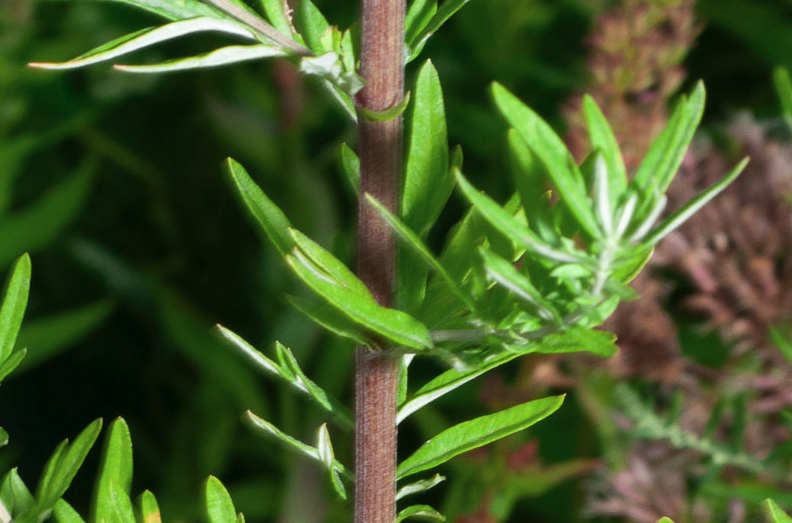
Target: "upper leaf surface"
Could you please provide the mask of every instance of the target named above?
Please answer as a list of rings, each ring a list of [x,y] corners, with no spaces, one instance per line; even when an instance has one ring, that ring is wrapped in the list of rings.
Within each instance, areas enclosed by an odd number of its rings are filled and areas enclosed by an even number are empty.
[[[12,267],[10,275],[5,286],[2,304],[0,308],[0,362],[4,361],[11,355],[22,321],[27,304],[31,275],[31,264],[29,256],[25,254],[16,261]]]
[[[102,460],[95,490],[95,512],[93,522],[98,523],[105,521],[113,521],[113,515],[118,509],[113,502],[114,498],[111,487],[128,495],[131,487],[133,467],[132,454],[132,442],[128,427],[123,418],[117,418],[110,426],[106,436]]]

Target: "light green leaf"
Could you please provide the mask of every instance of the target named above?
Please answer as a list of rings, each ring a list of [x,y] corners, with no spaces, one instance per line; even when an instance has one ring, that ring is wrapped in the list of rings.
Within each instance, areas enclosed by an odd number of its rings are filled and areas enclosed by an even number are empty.
[[[7,377],[11,372],[17,368],[20,363],[24,360],[27,354],[27,349],[22,349],[14,352],[11,356],[4,360],[0,366],[0,382]]]
[[[560,251],[546,243],[510,213],[487,196],[479,192],[462,176],[460,172],[456,171],[457,183],[467,198],[482,217],[497,230],[509,238],[517,245],[524,248],[528,251],[553,260],[563,262],[576,262],[581,260],[565,252]]]
[[[602,357],[610,357],[618,353],[618,348],[615,344],[616,336],[610,332],[594,330],[579,326],[574,326],[561,333],[551,334],[542,338],[538,345],[534,350],[538,353],[550,354],[586,351]]]
[[[735,180],[748,163],[748,158],[745,158],[725,176],[719,180],[690,200],[682,207],[667,217],[642,240],[643,245],[654,246],[664,237],[683,223],[693,214],[728,186],[731,182]]]
[[[25,254],[18,259],[11,268],[10,274],[4,286],[3,299],[0,305],[0,362],[4,362],[12,353],[26,308],[31,277],[31,264],[29,256]]]
[[[9,436],[6,430],[1,428],[0,429],[0,447],[2,447],[8,444],[9,440]]]
[[[268,358],[262,353],[256,349],[239,336],[221,325],[216,325],[216,332],[225,340],[229,342],[229,346],[236,349],[258,368],[270,374],[286,381],[303,393],[315,400],[322,408],[333,414],[341,426],[348,429],[354,426],[347,408],[337,400],[328,396],[326,392],[308,378],[293,359],[290,351],[278,343],[276,346],[281,347],[287,354],[286,358],[290,359],[289,364],[292,368],[288,372],[279,364]]]
[[[435,14],[428,23],[413,40],[410,44],[411,52],[407,62],[414,60],[419,54],[428,40],[448,19],[466,4],[470,0],[444,0]]]
[[[275,246],[281,255],[286,255],[294,246],[294,241],[289,231],[291,224],[284,214],[253,181],[245,169],[234,160],[229,158],[227,162],[229,174],[236,190],[250,213]]]
[[[439,465],[460,454],[489,443],[524,429],[545,418],[561,406],[564,396],[557,396],[532,401],[492,414],[461,423],[442,432],[427,442],[398,466],[397,477],[401,478]]]
[[[203,3],[198,0],[179,0],[177,3],[172,0],[104,0],[107,1],[112,1],[129,5],[143,9],[157,15],[173,20],[187,19],[204,16],[221,17],[226,17],[222,13]]]
[[[409,518],[421,519],[425,521],[445,521],[446,519],[444,516],[428,505],[413,505],[401,510],[397,515],[397,523]]]
[[[644,158],[640,164],[629,186],[635,188],[641,198],[636,220],[644,218],[660,196],[664,194],[668,186],[675,175],[693,138],[694,134],[703,114],[705,94],[703,85],[700,81],[689,98],[683,97],[672,114],[665,128],[651,144]]]
[[[431,61],[427,61],[419,71],[415,89],[415,100],[409,115],[407,127],[408,141],[404,186],[401,205],[403,221],[423,238],[437,219],[453,188],[454,179],[448,168],[449,159],[446,123],[443,95],[438,75]]]
[[[62,498],[55,503],[53,510],[53,514],[59,523],[86,523],[75,509]]]
[[[35,499],[26,486],[19,475],[16,467],[10,470],[4,477],[0,489],[0,499],[7,509],[12,515],[17,514],[22,514],[34,508],[35,506]]]
[[[3,217],[0,226],[0,265],[4,265],[24,252],[33,252],[50,244],[76,217],[88,196],[97,163],[92,159],[83,164],[77,172],[49,189],[34,202],[29,205]]]
[[[277,30],[285,35],[293,34],[292,26],[285,10],[288,8],[288,4],[283,0],[260,0],[265,13],[268,19]]]
[[[79,469],[101,430],[102,422],[101,418],[93,422],[77,436],[71,445],[66,444],[58,448],[45,469],[45,475],[41,478],[37,490],[37,498],[39,506],[42,510],[52,508],[57,500],[64,494]]]
[[[295,229],[289,229],[289,232],[296,246],[310,261],[327,274],[335,281],[351,292],[364,298],[373,300],[371,293],[363,282],[343,263],[328,251],[299,231]]]
[[[435,474],[432,478],[424,479],[406,485],[398,489],[396,496],[397,501],[406,496],[424,492],[434,487],[446,479],[445,477],[439,474]]]
[[[534,307],[542,319],[559,325],[563,323],[561,316],[551,302],[545,298],[526,276],[516,269],[513,264],[488,249],[480,248],[479,252],[483,256],[487,272],[497,283],[503,286],[522,300]]]
[[[610,125],[593,98],[585,94],[583,101],[583,109],[588,129],[590,143],[592,148],[599,151],[607,167],[609,192],[612,202],[616,203],[627,188],[627,173],[617,141]]]
[[[496,105],[503,116],[524,140],[544,166],[563,202],[582,228],[593,238],[598,238],[600,234],[582,175],[570,153],[563,142],[547,123],[500,84],[494,83],[492,89]]]
[[[341,147],[341,159],[343,171],[346,176],[345,178],[350,187],[352,188],[355,195],[359,195],[360,175],[360,164],[359,159],[355,152],[344,143]]]
[[[30,347],[28,356],[20,367],[19,371],[25,371],[53,357],[82,339],[100,325],[110,314],[115,308],[115,304],[109,300],[100,300],[93,303],[64,311],[26,321],[19,333],[17,347]]]
[[[236,523],[237,519],[237,514],[234,505],[230,496],[220,480],[213,476],[209,476],[206,482],[205,489],[205,500],[207,515],[209,523]]]
[[[492,369],[518,357],[518,353],[504,353],[489,358],[474,368],[465,370],[449,369],[426,384],[413,394],[411,398],[399,407],[397,417],[398,424],[411,414],[449,392],[459,387]]]
[[[400,220],[379,202],[369,194],[366,194],[366,201],[375,208],[386,221],[391,228],[395,231],[407,246],[415,252],[428,267],[435,271],[438,276],[446,283],[449,292],[458,299],[461,304],[465,306],[468,310],[474,310],[475,306],[469,297],[464,294],[459,288],[458,283],[454,281],[417,235],[404,223]]]
[[[242,62],[267,58],[288,56],[279,47],[263,44],[256,45],[236,46],[227,46],[208,53],[192,57],[173,60],[157,64],[145,65],[114,65],[115,69],[125,72],[134,73],[163,73],[223,66]]]
[[[319,55],[331,50],[323,45],[321,39],[330,26],[326,19],[316,6],[311,0],[300,0],[294,12],[294,23],[298,31],[304,39],[308,47],[314,54]]]
[[[656,522],[659,523],[675,523],[670,518],[666,517],[662,517]]]
[[[110,522],[117,516],[116,495],[112,494],[111,489],[115,489],[129,497],[133,473],[132,442],[128,427],[123,418],[117,418],[111,424],[106,434],[102,458],[95,486],[94,515],[93,519],[94,523]]]
[[[116,39],[72,60],[60,63],[31,63],[30,66],[43,69],[62,70],[78,68],[113,59],[156,44],[190,34],[209,31],[229,34],[252,40],[256,40],[254,36],[247,28],[229,20],[206,17],[202,17],[172,22],[161,27],[145,29]]]
[[[161,512],[154,494],[147,490],[146,490],[138,497],[138,509],[140,516],[138,523],[162,523]]]
[[[337,471],[334,466],[335,460],[332,446],[326,424],[322,424],[319,430],[317,440],[317,452],[319,460],[324,466],[327,471],[329,472],[331,483],[336,491],[342,499],[347,499],[346,490]]]
[[[762,504],[766,514],[772,523],[792,523],[792,518],[785,513],[772,499],[766,499]]]
[[[437,12],[437,0],[413,0],[410,4],[405,17],[405,42],[408,47],[412,48],[419,35],[430,22],[432,18]]]
[[[432,347],[431,337],[426,327],[415,319],[403,312],[378,305],[370,294],[366,297],[350,289],[304,255],[299,250],[295,250],[286,257],[287,262],[302,280],[318,294],[357,323],[387,338],[398,345],[420,350]]]
[[[129,495],[122,486],[118,485],[111,479],[107,484],[107,488],[103,494],[106,498],[103,503],[104,505],[104,514],[102,519],[96,521],[99,523],[135,523],[135,518],[134,509]]]
[[[286,434],[270,423],[254,414],[248,410],[243,417],[256,430],[285,444],[292,449],[322,464],[322,462],[317,449],[298,440]],[[351,472],[346,469],[338,460],[334,459],[333,464],[334,469],[341,475],[350,480],[354,477]]]

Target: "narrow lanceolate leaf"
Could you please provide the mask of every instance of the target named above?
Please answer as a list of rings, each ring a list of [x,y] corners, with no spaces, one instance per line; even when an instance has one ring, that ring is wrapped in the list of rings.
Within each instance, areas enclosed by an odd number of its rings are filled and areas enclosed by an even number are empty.
[[[438,75],[431,61],[427,61],[419,72],[416,84],[414,100],[408,120],[407,130],[409,135],[404,186],[401,205],[403,221],[421,237],[425,236],[437,218],[452,190],[454,180],[448,168],[448,148],[446,123],[442,92]]]
[[[556,396],[533,401],[513,407],[497,413],[483,416],[457,425],[446,430],[431,439],[398,466],[397,477],[401,478],[439,465],[459,454],[487,444],[524,429],[545,418],[561,406],[564,396]]]
[[[72,506],[63,499],[59,499],[55,504],[53,510],[53,514],[59,523],[85,523],[84,519],[79,514]]]
[[[139,523],[162,523],[161,514],[157,501],[153,493],[146,489],[138,498],[138,509],[140,516]]]
[[[236,523],[237,515],[234,505],[230,496],[220,480],[213,476],[209,476],[206,482],[205,491],[205,500],[206,512],[209,523]]]
[[[583,101],[583,109],[592,149],[599,151],[603,158],[607,167],[609,193],[614,204],[626,189],[627,185],[627,173],[617,141],[610,125],[592,97],[585,94]]]
[[[113,59],[156,44],[190,34],[209,31],[229,34],[251,40],[255,40],[254,35],[246,28],[235,22],[221,19],[206,17],[201,17],[173,22],[157,28],[145,29],[114,40],[70,61],[59,63],[31,63],[30,66],[38,68],[60,70],[77,68]]]
[[[172,0],[105,0],[121,3],[140,8],[170,20],[177,20],[193,18],[205,16],[218,17],[225,17],[222,13],[199,0],[179,0],[177,3]]]
[[[459,285],[454,281],[417,235],[404,223],[400,220],[378,201],[369,194],[366,194],[366,200],[374,207],[409,248],[413,250],[446,284],[450,293],[456,297],[462,305],[472,311],[475,307],[471,299],[467,296],[459,289]]]
[[[135,522],[134,508],[129,495],[122,486],[116,484],[111,480],[105,493],[107,497],[104,503],[107,511],[100,523],[130,523]]]
[[[608,238],[614,238],[614,217],[615,211],[614,207],[615,201],[610,192],[608,167],[602,155],[597,153],[594,159],[593,180],[593,196],[596,214],[603,234]]]
[[[93,519],[94,523],[101,523],[105,521],[113,521],[113,515],[117,513],[118,507],[114,504],[114,500],[117,496],[112,495],[111,488],[124,493],[128,498],[131,486],[133,469],[132,450],[132,442],[128,427],[122,418],[117,418],[110,426],[105,439],[103,455],[95,488],[95,500],[94,504],[95,510]]]
[[[445,517],[430,506],[426,505],[413,505],[401,510],[397,515],[397,523],[409,518],[419,519],[425,521],[446,521]]]
[[[520,246],[533,253],[561,262],[575,262],[579,261],[576,257],[556,249],[546,243],[511,214],[487,196],[477,190],[462,176],[460,172],[456,171],[458,185],[480,215],[496,229]]]
[[[245,419],[253,427],[260,432],[285,444],[290,448],[312,459],[322,463],[319,453],[317,449],[298,440],[286,434],[270,423],[249,411],[245,412]],[[333,466],[339,474],[348,479],[352,479],[354,477],[339,460],[333,459]]]
[[[359,159],[355,152],[345,144],[342,144],[341,149],[341,158],[342,166],[347,182],[352,189],[355,195],[359,195],[360,175],[360,164]]]
[[[616,336],[610,332],[594,330],[579,326],[568,328],[565,332],[545,336],[538,344],[534,350],[538,353],[550,354],[587,351],[602,357],[612,357],[619,351],[615,343]]]
[[[770,523],[792,523],[792,518],[788,515],[778,506],[776,502],[771,499],[766,499],[763,503],[763,507],[768,517]]]
[[[693,138],[694,134],[703,114],[705,93],[703,84],[699,82],[689,99],[683,98],[677,106],[664,129],[652,143],[629,185],[635,188],[642,200],[638,212],[638,219],[645,217],[654,203],[664,193],[676,173]]]
[[[333,49],[326,49],[322,43],[321,39],[325,32],[331,27],[319,9],[309,0],[301,0],[297,5],[294,14],[294,22],[298,31],[303,37],[308,47],[315,55],[320,55]]]
[[[284,214],[253,181],[248,173],[237,161],[228,158],[228,171],[235,188],[250,213],[275,246],[281,255],[286,255],[294,246],[294,242],[289,231],[291,224]]]
[[[0,489],[0,498],[8,511],[15,514],[22,514],[34,508],[35,504],[35,499],[28,489],[19,475],[17,468],[12,468],[4,477]]]
[[[371,295],[362,295],[350,289],[297,249],[285,258],[299,278],[315,291],[320,296],[344,313],[351,319],[368,329],[388,339],[398,345],[419,350],[433,347],[428,329],[421,323],[407,314],[398,310],[386,308],[377,304]]]
[[[642,243],[648,246],[652,246],[659,242],[662,238],[682,224],[692,215],[729,185],[742,171],[748,163],[748,158],[744,158],[736,167],[720,180],[712,185],[685,204],[684,206],[673,213],[666,218],[642,240]]]
[[[332,446],[326,424],[322,424],[319,430],[317,441],[317,453],[320,461],[329,473],[331,483],[336,491],[343,500],[347,498],[346,490],[337,471],[334,466],[335,460]]]
[[[14,263],[4,289],[2,304],[0,304],[0,362],[4,362],[12,353],[26,308],[31,277],[31,264],[29,256],[25,254]]]
[[[429,38],[454,14],[466,4],[470,0],[444,0],[435,14],[426,25],[413,40],[411,43],[411,53],[407,61],[411,61],[418,56]]]
[[[522,300],[531,305],[545,321],[550,321],[560,326],[563,322],[560,314],[555,308],[550,301],[545,298],[526,276],[516,269],[511,263],[490,250],[482,248],[480,252],[484,260],[487,272],[496,282],[509,290]]]
[[[287,56],[287,54],[277,47],[264,44],[257,45],[224,47],[208,53],[192,57],[173,60],[157,64],[145,65],[115,65],[114,68],[128,73],[163,73],[224,66],[242,62],[267,58]]]
[[[492,369],[516,358],[520,354],[506,352],[490,358],[480,365],[472,369],[465,370],[449,369],[426,384],[413,394],[411,398],[399,407],[397,415],[397,423],[399,423],[418,410],[434,401],[438,398],[474,379]]]
[[[77,436],[72,444],[62,444],[45,467],[47,471],[40,481],[37,491],[37,499],[41,508],[52,508],[57,500],[64,494],[79,469],[101,430],[102,420],[98,419],[93,422]]]
[[[662,517],[655,523],[675,523],[670,518],[666,517]]]
[[[429,23],[437,11],[437,0],[413,0],[410,4],[407,11],[405,19],[405,43],[411,48],[420,34]]]
[[[399,500],[403,497],[424,492],[434,487],[446,479],[445,477],[435,473],[433,477],[408,484],[398,489],[396,496],[396,500]]]
[[[569,151],[553,129],[533,111],[502,86],[494,83],[492,89],[496,105],[503,116],[522,138],[544,165],[564,203],[583,229],[592,237],[597,238],[600,234],[587,194],[586,187],[582,175]]]

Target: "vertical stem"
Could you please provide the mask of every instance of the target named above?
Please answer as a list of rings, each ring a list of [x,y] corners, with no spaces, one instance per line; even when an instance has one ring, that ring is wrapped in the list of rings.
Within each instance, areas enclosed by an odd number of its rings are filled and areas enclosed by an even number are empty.
[[[396,516],[395,500],[396,486],[396,414],[398,365],[396,358],[384,352],[358,347],[356,356],[355,401],[356,428],[355,433],[355,523],[394,523]],[[371,111],[380,111],[398,104],[403,98],[405,0],[362,0],[361,74],[368,84],[358,95],[357,104]],[[361,174],[360,195],[369,193],[395,213],[398,208],[399,179],[402,159],[402,117],[386,121],[368,121],[361,115],[359,119],[359,150]],[[384,221],[361,197],[359,205],[358,256],[358,273],[381,305],[391,306],[393,302],[396,258],[395,238]]]

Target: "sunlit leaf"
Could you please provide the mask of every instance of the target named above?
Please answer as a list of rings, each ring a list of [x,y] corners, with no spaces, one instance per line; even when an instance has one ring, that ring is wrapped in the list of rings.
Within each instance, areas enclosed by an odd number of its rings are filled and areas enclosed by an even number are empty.
[[[29,256],[25,254],[17,260],[11,268],[10,274],[4,286],[3,299],[0,305],[0,362],[4,361],[10,356],[15,344],[27,304],[31,275],[31,264]]]
[[[410,47],[414,46],[416,39],[429,23],[437,11],[437,0],[413,0],[410,4],[407,11],[405,19],[405,44]]]
[[[426,521],[445,521],[446,519],[444,516],[428,505],[413,505],[401,510],[397,515],[397,523],[409,518],[420,519]]]
[[[424,492],[432,488],[445,480],[446,478],[436,473],[433,477],[408,484],[399,488],[396,495],[396,501],[406,496],[412,495]]]
[[[128,73],[164,73],[223,66],[242,62],[274,57],[280,57],[288,55],[279,48],[264,44],[257,45],[224,47],[208,53],[192,57],[173,60],[157,64],[145,65],[115,65],[114,68]]]
[[[205,485],[205,501],[206,511],[209,523],[236,523],[237,515],[234,505],[230,496],[220,480],[213,476],[209,476]]]
[[[792,523],[792,518],[788,515],[771,499],[766,499],[763,503],[763,507],[771,523]]]
[[[84,519],[79,514],[74,508],[63,499],[61,497],[55,504],[53,510],[53,514],[59,523],[85,523]]]
[[[593,98],[585,94],[583,101],[583,109],[592,148],[599,151],[607,167],[609,191],[612,202],[616,203],[627,187],[627,173],[617,141],[610,125]]]
[[[156,498],[149,490],[145,490],[138,498],[138,510],[140,515],[140,519],[138,523],[162,523],[161,513]]]
[[[322,44],[321,37],[331,27],[321,12],[311,0],[300,0],[295,9],[294,16],[294,23],[298,31],[303,37],[309,49],[318,55],[333,49],[327,48]]]
[[[418,56],[429,38],[454,14],[466,4],[470,0],[444,0],[440,5],[436,13],[412,41],[410,44],[411,52],[406,62],[410,62]]]
[[[118,496],[111,493],[111,489],[115,489],[128,497],[131,486],[133,469],[132,444],[128,426],[122,418],[118,418],[111,423],[106,433],[102,458],[95,485],[94,518],[94,523],[101,523],[105,521],[114,521],[117,514],[118,508],[115,504]]]

